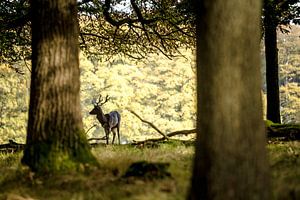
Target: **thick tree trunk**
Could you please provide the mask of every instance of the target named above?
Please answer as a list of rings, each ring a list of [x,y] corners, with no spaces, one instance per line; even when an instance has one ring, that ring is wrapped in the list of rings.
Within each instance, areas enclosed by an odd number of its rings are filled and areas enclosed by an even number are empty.
[[[279,80],[278,69],[279,71],[278,63],[278,59],[277,38],[276,27],[277,27],[276,23],[272,19],[272,12],[270,6],[265,7],[265,16],[264,20],[265,34],[265,48],[266,70],[266,74],[267,96],[267,119],[275,123],[281,123],[280,114],[280,106],[279,85]]]
[[[79,91],[80,91],[79,71],[78,44],[78,29],[76,0],[31,0],[32,22],[32,66],[31,87],[27,139],[22,162],[27,165],[34,171],[53,171],[74,169],[85,163],[97,163],[90,151],[88,143],[84,135],[81,115]]]
[[[213,1],[212,0],[197,1],[197,33],[197,81],[198,85],[197,102],[198,109],[197,116],[197,140],[191,190],[188,199],[194,200],[205,199],[241,199],[245,200],[256,199],[269,199],[269,185],[266,152],[265,146],[266,142],[262,117],[260,90],[260,65],[259,50],[260,32],[259,28],[260,14],[260,0],[243,1],[237,0],[228,1],[220,0]]]

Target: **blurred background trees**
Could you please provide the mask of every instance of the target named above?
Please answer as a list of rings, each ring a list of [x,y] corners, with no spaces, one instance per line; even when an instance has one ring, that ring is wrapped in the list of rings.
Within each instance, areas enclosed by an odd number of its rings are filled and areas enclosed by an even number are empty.
[[[80,35],[79,39],[81,48],[80,66],[81,70],[81,103],[84,120],[84,126],[86,130],[94,124],[99,124],[88,112],[92,107],[92,99],[97,97],[100,92],[112,96],[112,101],[103,107],[106,112],[116,109],[123,113],[122,131],[125,136],[135,139],[141,136],[145,138],[156,132],[141,122],[126,109],[133,109],[144,118],[150,120],[165,132],[195,127],[196,110],[195,99],[195,74],[193,54],[195,30],[194,25],[194,17],[190,1],[164,1],[160,4],[155,4],[152,10],[147,9],[147,1],[132,1],[132,7],[122,1],[106,1],[79,0],[78,4],[80,25]],[[8,139],[14,139],[23,143],[25,136],[28,105],[30,64],[26,62],[30,57],[30,33],[29,6],[27,0],[6,0],[0,2],[0,43],[1,47],[0,58],[1,67],[0,74],[0,142],[2,143]],[[279,66],[279,74],[281,119],[283,123],[300,123],[299,90],[299,65],[300,27],[284,23],[291,27],[291,31],[288,35],[278,32]],[[97,136],[103,130],[98,126],[88,131],[88,137]],[[139,11],[133,7],[136,2],[143,15],[139,17]],[[265,97],[266,91],[266,81],[262,87]],[[285,17],[289,10],[282,12]],[[296,6],[294,14],[300,9]],[[186,57],[175,57],[182,54]],[[265,52],[262,48],[262,58]],[[262,70],[265,74],[264,64]],[[261,62],[265,63],[264,57]]]
[[[132,139],[137,139],[140,137],[148,137],[157,136],[154,130],[141,122],[133,115],[127,111],[128,108],[134,110],[146,119],[154,123],[163,130],[170,131],[195,127],[196,106],[195,101],[195,79],[194,58],[193,52],[184,50],[183,53],[186,57],[177,57],[171,60],[167,58],[163,55],[151,54],[148,59],[138,62],[134,60],[121,57],[115,57],[109,61],[101,61],[94,59],[88,59],[82,51],[80,58],[81,78],[81,102],[84,127],[86,130],[94,124],[99,125],[88,132],[88,137],[97,137],[105,135],[103,131],[96,119],[88,114],[92,107],[92,99],[97,98],[100,92],[104,95],[108,94],[112,97],[111,101],[105,105],[104,110],[107,112],[115,109],[121,111],[123,117],[121,130],[123,135]],[[0,143],[6,142],[9,139],[14,139],[20,142],[24,142],[25,137],[29,89],[29,72],[23,61],[19,62],[10,67],[2,63],[0,73],[0,100],[1,112]],[[281,106],[281,115],[283,123],[300,123],[300,94],[299,89],[300,60],[299,55],[300,49],[300,28],[297,26],[292,26],[291,33],[287,34],[278,33],[278,37],[280,76]],[[266,90],[265,81],[263,85],[264,97]],[[22,74],[16,73],[16,67]],[[264,59],[262,55],[262,63]]]
[[[289,27],[291,23],[300,24],[300,8],[298,0],[263,0],[263,8],[262,21],[264,37],[264,46],[266,66],[266,83],[267,91],[266,100],[267,104],[266,113],[267,119],[272,121],[276,123],[281,123],[280,110],[279,71],[278,55],[277,38],[277,30],[279,30],[283,33],[289,33]]]

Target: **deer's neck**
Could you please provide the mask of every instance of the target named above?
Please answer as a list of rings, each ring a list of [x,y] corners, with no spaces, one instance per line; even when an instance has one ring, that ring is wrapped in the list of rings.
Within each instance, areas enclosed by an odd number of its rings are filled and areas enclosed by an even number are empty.
[[[97,114],[97,118],[102,125],[106,123],[107,123],[108,119],[107,119],[102,111]]]

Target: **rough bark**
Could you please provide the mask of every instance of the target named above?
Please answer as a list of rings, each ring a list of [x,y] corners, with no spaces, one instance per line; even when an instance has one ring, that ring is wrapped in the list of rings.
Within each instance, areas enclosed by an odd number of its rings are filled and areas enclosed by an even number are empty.
[[[32,26],[32,67],[29,114],[26,144],[23,158],[21,162],[27,165],[34,171],[50,171],[68,170],[77,168],[84,164],[97,163],[90,151],[83,129],[79,95],[80,87],[79,74],[80,76],[78,52],[79,54],[78,35],[78,29],[76,0],[31,0]]]
[[[259,28],[260,14],[260,0],[243,1],[237,0],[228,1],[218,0],[214,1],[204,0],[197,2],[197,38],[197,106],[197,139],[191,190],[188,199],[192,200],[207,199],[241,199],[245,200],[256,199],[269,199],[269,185],[266,152],[265,146],[266,142],[262,117],[260,90],[260,75],[259,50],[260,32]]]
[[[271,7],[270,3],[265,2],[265,15],[264,19],[265,35],[264,40],[265,38],[265,49],[266,71],[266,75],[267,97],[267,119],[275,123],[281,123],[280,114],[280,106],[279,85],[279,76],[278,72],[279,68],[278,63],[277,35],[276,28],[277,24],[273,18],[276,14],[272,14],[274,8]]]

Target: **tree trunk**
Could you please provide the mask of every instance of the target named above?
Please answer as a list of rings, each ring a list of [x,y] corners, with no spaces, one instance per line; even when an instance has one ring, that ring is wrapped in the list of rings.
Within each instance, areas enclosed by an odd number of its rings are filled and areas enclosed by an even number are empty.
[[[85,164],[96,164],[96,160],[91,153],[83,131],[79,92],[80,91],[79,70],[79,58],[77,10],[76,0],[31,0],[32,24],[32,67],[29,114],[26,145],[22,162],[27,165],[34,171],[40,172],[78,169]]]
[[[265,36],[265,48],[266,70],[266,74],[267,96],[267,119],[275,123],[281,123],[280,114],[280,107],[279,84],[279,80],[278,69],[279,71],[278,62],[277,36],[276,29],[277,25],[274,19],[272,19],[275,15],[272,9],[274,9],[270,3],[265,2],[264,20]]]
[[[237,0],[228,1],[218,0],[214,1],[204,0],[197,2],[197,44],[197,108],[197,139],[191,190],[188,199],[194,200],[205,199],[241,199],[245,200],[256,199],[269,199],[269,191],[268,168],[265,145],[266,141],[262,116],[260,90],[261,85],[260,78],[260,63],[259,50],[260,32],[259,28],[260,14],[260,0],[243,1]]]

